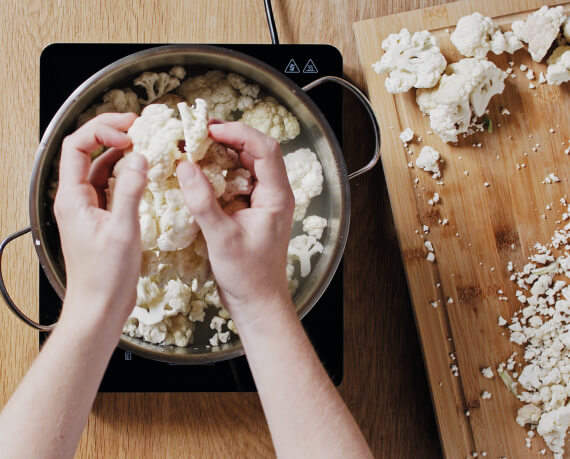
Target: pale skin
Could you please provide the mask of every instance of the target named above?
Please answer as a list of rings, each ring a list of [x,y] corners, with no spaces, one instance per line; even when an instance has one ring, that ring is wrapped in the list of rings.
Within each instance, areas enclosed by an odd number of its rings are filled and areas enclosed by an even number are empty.
[[[68,275],[66,296],[59,323],[21,383],[0,414],[0,457],[13,458],[27,457],[60,458],[73,457],[108,361],[119,340],[123,324],[134,305],[141,258],[140,228],[138,221],[138,206],[145,186],[147,165],[144,157],[133,154],[127,156],[116,183],[112,211],[101,209],[104,188],[114,163],[131,144],[125,132],[137,116],[132,114],[103,114],[88,123],[64,140],[60,170],[60,181],[55,208]],[[317,357],[297,317],[288,291],[285,270],[287,248],[291,228],[294,202],[278,143],[242,123],[214,123],[208,128],[213,139],[234,149],[256,179],[250,207],[228,215],[222,211],[207,180],[198,167],[187,161],[178,164],[177,175],[188,208],[198,221],[208,245],[212,270],[217,280],[221,297],[236,323],[267,419],[277,456],[296,458],[372,457],[363,435]],[[92,164],[89,153],[102,145],[112,148]]]

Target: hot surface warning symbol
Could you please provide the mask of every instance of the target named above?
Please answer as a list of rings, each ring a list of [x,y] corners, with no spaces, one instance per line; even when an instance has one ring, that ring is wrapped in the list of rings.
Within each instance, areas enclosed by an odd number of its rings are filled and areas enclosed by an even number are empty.
[[[285,73],[300,73],[300,70],[294,59],[291,59],[288,64],[285,70]]]
[[[318,73],[318,70],[312,59],[309,59],[305,66],[303,70],[303,73]]]

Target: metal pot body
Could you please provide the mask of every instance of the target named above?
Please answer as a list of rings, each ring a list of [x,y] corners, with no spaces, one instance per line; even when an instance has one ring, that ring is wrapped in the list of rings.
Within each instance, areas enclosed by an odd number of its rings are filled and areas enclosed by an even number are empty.
[[[46,130],[37,152],[31,178],[29,206],[31,229],[40,262],[51,284],[62,299],[65,293],[65,273],[57,228],[53,220],[52,207],[53,203],[47,194],[52,168],[60,153],[63,138],[75,129],[77,117],[90,106],[101,99],[102,94],[109,89],[132,86],[132,80],[145,71],[161,71],[180,64],[191,72],[203,73],[216,68],[226,72],[235,72],[260,85],[263,92],[276,98],[300,120],[302,136],[291,145],[287,144],[283,148],[309,147],[317,154],[323,167],[324,180],[323,193],[312,206],[310,211],[327,219],[328,226],[322,241],[324,250],[308,276],[301,281],[293,300],[300,318],[307,314],[325,290],[338,266],[345,246],[349,226],[350,206],[350,194],[347,170],[340,146],[328,123],[318,108],[301,88],[273,68],[254,58],[228,49],[202,45],[173,45],[149,49],[126,57],[106,67],[90,78],[74,91],[58,111]],[[232,358],[243,354],[241,343],[236,338],[227,344],[215,347],[197,345],[184,348],[155,345],[123,335],[119,347],[148,358],[175,363],[206,363]]]

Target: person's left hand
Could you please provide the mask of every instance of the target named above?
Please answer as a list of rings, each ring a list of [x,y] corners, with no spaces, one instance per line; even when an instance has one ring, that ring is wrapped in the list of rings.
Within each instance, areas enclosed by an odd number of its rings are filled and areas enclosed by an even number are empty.
[[[88,326],[100,325],[116,327],[117,337],[136,300],[136,287],[141,265],[141,241],[138,208],[146,183],[147,162],[141,154],[130,154],[125,158],[115,184],[112,212],[102,208],[102,193],[112,172],[114,164],[132,143],[125,132],[136,119],[136,115],[131,113],[124,114],[108,113],[94,118],[63,140],[59,177],[59,185],[54,206],[54,210],[59,229],[67,276],[66,294],[61,318],[71,316],[73,320]],[[103,145],[110,149],[91,163],[91,152]]]

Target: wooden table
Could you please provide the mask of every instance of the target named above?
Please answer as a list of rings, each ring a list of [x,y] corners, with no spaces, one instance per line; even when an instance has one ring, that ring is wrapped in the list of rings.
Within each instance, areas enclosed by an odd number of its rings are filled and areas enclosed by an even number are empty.
[[[370,173],[352,182],[352,223],[345,255],[344,283],[345,301],[344,379],[340,391],[357,420],[377,457],[439,457],[441,450],[382,169],[380,165]],[[0,60],[4,72],[0,97],[0,154],[4,165],[0,180],[0,237],[28,225],[28,185],[38,139],[39,56],[43,48],[53,42],[107,42],[270,43],[262,0],[163,0],[132,2],[124,0],[51,0],[25,2],[6,0],[0,3]],[[252,457],[272,457],[274,452],[257,394],[173,393],[169,394],[105,394],[98,396],[78,450],[77,457]],[[444,3],[436,0],[402,0],[395,2],[364,0],[274,0],[273,7],[281,43],[327,43],[335,46],[343,53],[345,75],[362,88],[364,84],[351,23],[359,20]],[[5,403],[37,354],[37,333],[19,322],[6,308],[0,307],[0,407]],[[4,271],[15,301],[31,316],[37,316],[38,293],[37,261],[30,237],[12,244],[5,254]],[[368,161],[373,144],[364,110],[350,97],[345,98],[344,151],[351,171]]]

